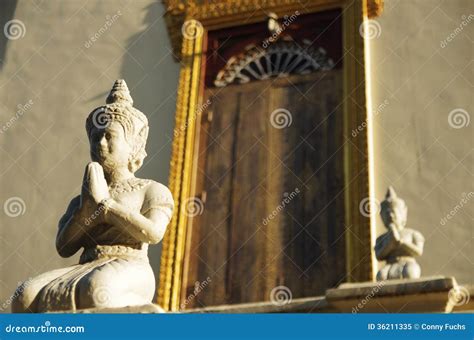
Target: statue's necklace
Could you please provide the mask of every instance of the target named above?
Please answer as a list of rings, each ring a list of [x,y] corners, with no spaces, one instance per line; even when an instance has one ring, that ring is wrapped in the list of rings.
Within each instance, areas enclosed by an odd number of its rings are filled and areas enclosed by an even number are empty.
[[[109,190],[111,194],[118,194],[126,192],[131,192],[139,190],[146,186],[150,181],[151,180],[146,179],[133,178],[118,182],[113,183],[109,186]]]

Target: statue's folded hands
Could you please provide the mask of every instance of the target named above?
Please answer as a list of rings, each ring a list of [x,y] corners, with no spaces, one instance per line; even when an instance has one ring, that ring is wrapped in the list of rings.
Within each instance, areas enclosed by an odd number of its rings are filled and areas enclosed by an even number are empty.
[[[29,280],[17,288],[12,306],[12,312],[39,312],[99,308],[123,307],[150,303],[155,291],[155,278],[147,257],[148,244],[161,242],[174,209],[173,197],[167,187],[151,180],[136,178],[133,173],[141,166],[146,155],[145,146],[148,133],[148,123],[144,114],[132,107],[133,103],[124,80],[118,80],[107,98],[107,105],[95,109],[89,116],[86,123],[92,161],[86,166],[80,195],[72,199],[65,213],[59,222],[56,244],[57,252],[64,257],[70,257],[83,247],[83,252],[77,265],[48,272]]]

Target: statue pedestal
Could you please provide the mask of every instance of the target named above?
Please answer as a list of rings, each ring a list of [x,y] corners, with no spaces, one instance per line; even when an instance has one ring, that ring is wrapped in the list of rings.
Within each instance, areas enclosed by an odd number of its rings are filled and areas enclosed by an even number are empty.
[[[126,313],[139,314],[143,313],[146,314],[161,313],[165,313],[165,310],[158,305],[150,303],[145,305],[130,306],[117,308],[97,308],[85,309],[73,311],[65,311],[65,313],[94,314],[92,313],[107,314]]]
[[[463,287],[464,303],[456,304],[450,297],[451,289],[460,289],[453,277],[436,276],[417,279],[390,280],[378,282],[345,283],[336,288],[327,290],[325,295],[305,298],[296,298],[283,305],[276,305],[270,301],[229,305],[211,306],[202,308],[183,310],[177,313],[341,313],[434,313],[467,312],[472,313],[474,309],[474,301],[468,298],[474,294],[474,286]],[[166,313],[157,303],[138,306],[130,306],[121,308],[89,309],[74,311],[65,311],[68,313]]]
[[[450,303],[449,291],[457,286],[456,280],[452,277],[435,276],[416,279],[412,279],[390,280],[377,282],[345,283],[336,288],[327,290],[326,297],[328,304],[332,306],[340,312],[349,313],[381,313],[385,312],[396,313],[451,312],[454,306]]]

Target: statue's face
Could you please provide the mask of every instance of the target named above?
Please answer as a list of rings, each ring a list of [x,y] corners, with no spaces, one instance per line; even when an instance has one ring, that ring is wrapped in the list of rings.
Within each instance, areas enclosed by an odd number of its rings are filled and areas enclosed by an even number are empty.
[[[90,135],[90,147],[91,159],[101,164],[106,172],[110,172],[114,169],[121,167],[127,167],[132,149],[125,137],[125,133],[122,126],[119,122],[113,121],[105,128],[93,128]]]
[[[392,224],[399,229],[403,229],[405,227],[407,218],[407,206],[403,203],[399,203],[387,208],[382,208],[381,213],[381,217],[384,223],[387,227]]]

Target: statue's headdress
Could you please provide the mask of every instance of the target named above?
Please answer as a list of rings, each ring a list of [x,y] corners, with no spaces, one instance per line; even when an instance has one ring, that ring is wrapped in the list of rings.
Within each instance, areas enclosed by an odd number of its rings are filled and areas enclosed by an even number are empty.
[[[398,207],[406,209],[406,204],[404,200],[398,197],[395,191],[392,186],[389,186],[385,197],[384,201],[381,202],[381,212],[388,210],[392,210],[398,208]]]
[[[89,139],[91,134],[92,129],[105,129],[110,123],[115,121],[119,123],[123,126],[126,140],[133,147],[131,163],[135,163],[133,171],[140,167],[146,155],[145,147],[148,134],[148,121],[145,115],[140,111],[133,107],[133,100],[131,96],[126,83],[123,79],[116,80],[109,94],[106,99],[106,105],[100,106],[92,111],[89,115],[86,121],[86,128]]]

